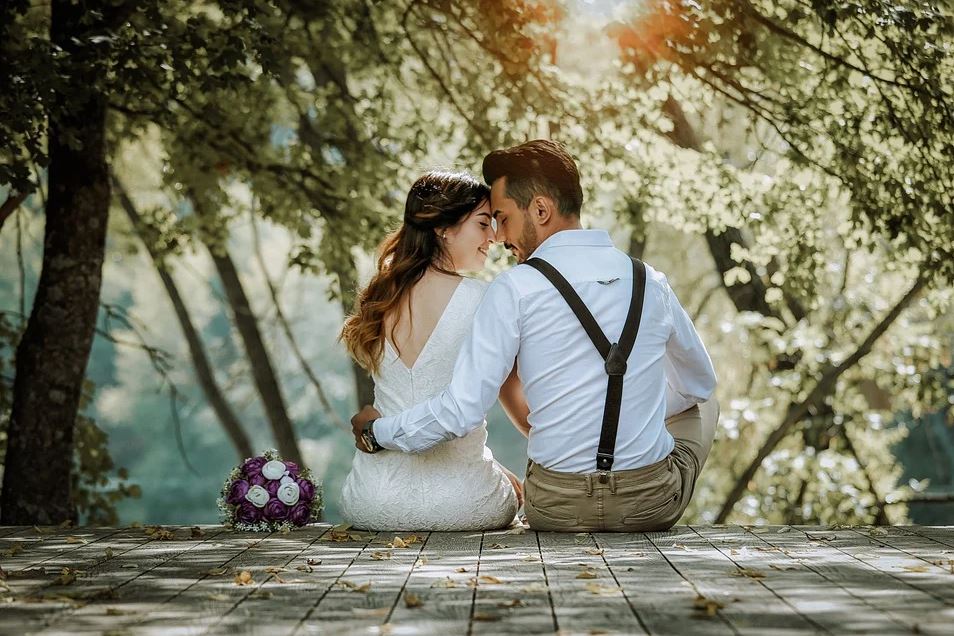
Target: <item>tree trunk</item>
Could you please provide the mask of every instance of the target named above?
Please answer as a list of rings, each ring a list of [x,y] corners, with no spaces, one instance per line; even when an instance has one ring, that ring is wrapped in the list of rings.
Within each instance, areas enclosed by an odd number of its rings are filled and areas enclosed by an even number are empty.
[[[198,332],[193,324],[185,304],[174,280],[158,258],[152,246],[142,235],[142,221],[136,207],[119,181],[114,179],[113,184],[119,196],[120,202],[134,228],[138,231],[153,261],[166,292],[171,302],[187,343],[197,378],[205,396],[235,448],[240,460],[253,456],[252,445],[238,418],[223,394],[215,377]]]
[[[110,196],[105,153],[105,97],[96,91],[98,66],[83,64],[81,50],[66,81],[66,95],[59,93],[53,99],[49,130],[49,199],[46,212],[43,261],[32,311],[16,353],[16,371],[2,494],[0,525],[55,524],[77,516],[69,485],[74,451],[73,437],[83,381],[94,334],[101,284]],[[64,0],[53,0],[51,8],[51,44],[69,54],[85,44],[86,31],[101,26],[84,7]]]
[[[340,299],[343,310],[346,316],[352,312],[357,295],[357,283],[355,267],[350,261],[347,265],[335,268],[335,273],[339,281]],[[357,403],[358,409],[365,405],[374,405],[374,383],[367,371],[351,358],[351,364],[354,376]]]
[[[278,381],[255,316],[252,311],[236,268],[228,253],[223,251],[221,255],[210,249],[211,256],[221,280],[232,311],[235,323],[243,342],[249,361],[255,386],[260,396],[272,429],[278,449],[284,459],[302,464],[302,460],[293,426],[288,414],[285,402]]]

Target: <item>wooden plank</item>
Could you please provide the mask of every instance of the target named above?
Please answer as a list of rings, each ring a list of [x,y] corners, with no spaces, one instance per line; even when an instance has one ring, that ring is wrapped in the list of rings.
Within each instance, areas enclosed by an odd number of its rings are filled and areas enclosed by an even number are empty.
[[[538,534],[523,527],[507,531],[485,532],[476,583],[476,591],[471,634],[550,633],[557,629],[555,613],[545,571]]]
[[[805,569],[813,571],[857,598],[887,614],[900,626],[902,633],[949,633],[949,626],[954,619],[936,599],[881,572],[876,568],[833,547],[823,540],[811,540],[805,532],[795,528],[783,527],[770,532],[756,528],[756,536],[767,544],[779,549],[781,553]],[[824,533],[825,529],[815,528],[810,534],[814,536]]]
[[[954,607],[954,577],[942,567],[931,564],[870,537],[863,536],[850,529],[837,528],[825,530],[807,530],[805,535],[818,541],[824,541],[833,547],[844,552],[890,576],[930,595],[945,605]],[[803,531],[805,526],[792,526]]]
[[[946,527],[936,526],[907,526],[900,529],[907,530],[942,544],[948,548],[954,548],[954,527],[950,526]],[[954,554],[954,552],[947,552],[950,554]]]
[[[765,587],[759,580],[735,575],[737,568],[733,562],[689,527],[678,526],[668,533],[649,535],[651,540],[674,568],[678,570],[702,598],[717,603],[716,613],[730,623],[733,629],[740,633],[763,634],[768,631],[775,633],[801,633],[818,631],[817,627]]]
[[[263,533],[228,531],[200,544],[189,551],[187,558],[171,560],[148,571],[125,585],[118,599],[103,599],[108,602],[88,605],[74,613],[68,624],[49,629],[50,634],[98,633],[108,629],[130,634],[167,632],[171,625],[183,624],[182,631],[193,633],[199,630],[191,622],[192,617],[201,618],[206,612],[218,610],[229,596],[224,593],[217,595],[209,588],[225,581],[231,582],[231,577],[225,578],[239,564],[239,558],[263,542],[268,535]],[[210,568],[219,568],[224,574],[209,573]]]
[[[102,616],[109,605],[116,612],[115,602],[137,592],[136,582],[143,577],[155,577],[157,573],[167,571],[177,563],[195,558],[194,550],[200,552],[225,531],[224,527],[205,525],[194,537],[190,528],[188,536],[180,529],[174,539],[155,540],[116,554],[98,566],[90,580],[80,579],[81,585],[73,596],[80,602],[46,614],[38,626],[35,620],[23,621],[22,629],[44,628],[37,633],[45,634],[55,633],[61,629],[63,621],[70,621],[70,625],[66,627],[72,631],[83,625],[90,616]]]
[[[0,541],[0,562],[5,570],[10,571],[39,567],[60,556],[81,548],[86,545],[107,539],[120,532],[135,533],[135,529],[107,528],[84,528],[72,529],[67,533],[45,533],[44,527],[38,532],[33,526],[20,528]]]
[[[468,629],[474,601],[474,588],[467,583],[476,575],[478,567],[482,532],[434,532],[429,536],[416,565],[412,570],[404,588],[404,595],[397,603],[386,620],[393,628],[402,632],[416,633],[465,634]]]
[[[906,631],[910,634],[910,625],[894,621],[891,616],[851,594],[842,588],[761,539],[759,534],[749,533],[738,526],[722,527],[692,527],[695,531],[732,560],[741,576],[753,577],[821,630],[833,633],[888,633]]]
[[[607,566],[599,547],[590,533],[573,534],[569,533],[538,532],[540,549],[559,631],[582,632],[606,630],[621,631],[627,633],[647,633],[632,610],[620,587]]]
[[[635,614],[650,633],[663,635],[706,634],[722,635],[736,633],[726,622],[718,617],[711,617],[695,607],[697,592],[669,562],[644,533],[597,533],[594,537],[610,572],[623,590],[624,596]]]
[[[338,578],[308,611],[293,633],[367,633],[371,629],[384,625],[401,598],[406,582],[428,539],[430,533],[378,533],[373,540],[357,553]],[[407,547],[392,547],[395,537],[400,537]]]

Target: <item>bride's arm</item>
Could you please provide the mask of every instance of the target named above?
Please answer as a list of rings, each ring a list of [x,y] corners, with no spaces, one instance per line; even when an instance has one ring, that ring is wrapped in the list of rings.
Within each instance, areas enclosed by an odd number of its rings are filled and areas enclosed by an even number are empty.
[[[523,390],[522,384],[518,376],[515,364],[509,375],[501,387],[498,398],[505,412],[513,424],[525,437],[529,437],[530,427],[528,420],[529,410]]]

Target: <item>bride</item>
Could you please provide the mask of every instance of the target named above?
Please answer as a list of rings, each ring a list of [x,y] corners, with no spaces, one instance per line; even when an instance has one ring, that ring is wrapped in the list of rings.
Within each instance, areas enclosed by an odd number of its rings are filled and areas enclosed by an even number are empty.
[[[413,184],[406,200],[403,225],[382,242],[377,273],[359,295],[355,313],[346,320],[341,336],[352,357],[372,374],[375,384],[375,408],[384,415],[396,414],[439,393],[449,384],[457,355],[488,283],[462,276],[459,272],[482,269],[494,237],[488,187],[466,173],[426,172]],[[522,500],[522,484],[514,474],[495,461],[488,446],[486,421],[466,437],[450,440],[419,454],[384,452],[373,454],[357,452],[342,491],[341,505],[345,519],[354,527],[379,530],[474,530],[503,528],[511,523]],[[527,409],[516,373],[512,373],[500,391],[500,402],[517,427],[527,435]]]

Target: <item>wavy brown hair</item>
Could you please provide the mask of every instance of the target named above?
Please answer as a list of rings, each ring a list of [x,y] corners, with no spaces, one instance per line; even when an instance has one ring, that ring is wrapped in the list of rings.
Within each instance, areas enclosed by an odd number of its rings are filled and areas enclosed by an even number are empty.
[[[345,322],[340,336],[352,357],[364,368],[373,373],[378,371],[383,354],[385,339],[385,317],[400,307],[406,295],[430,267],[446,273],[455,274],[445,269],[447,255],[438,234],[439,230],[452,227],[463,221],[484,202],[489,199],[490,188],[469,174],[437,171],[430,171],[417,179],[408,193],[402,226],[387,236],[380,245],[377,272],[365,288],[359,292],[354,312]],[[393,343],[393,325],[390,334]]]

